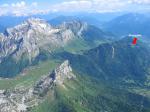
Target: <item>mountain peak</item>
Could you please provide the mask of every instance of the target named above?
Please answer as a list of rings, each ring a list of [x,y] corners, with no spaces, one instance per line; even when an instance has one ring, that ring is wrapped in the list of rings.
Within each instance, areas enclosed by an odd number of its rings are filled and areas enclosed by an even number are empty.
[[[32,18],[34,17],[28,19],[25,21],[32,22],[30,23],[35,22],[46,22],[42,19],[38,18]]]
[[[88,23],[77,20],[73,20],[71,21],[67,21],[63,22],[61,26],[62,26],[68,29],[71,28],[75,27],[79,29],[83,26],[87,26],[87,24]]]
[[[46,28],[47,26],[51,27],[50,26],[45,20],[38,18],[29,18],[28,20],[23,23],[26,24],[33,26],[38,26],[42,28]]]
[[[61,27],[59,28],[66,29],[71,29],[73,33],[79,35],[77,36],[81,36],[81,33],[85,30],[86,30],[88,26],[86,22],[78,21],[79,20],[75,20],[71,21],[63,22],[63,24],[59,26]]]
[[[13,36],[22,37],[22,35],[24,35],[28,32],[32,30],[39,32],[39,31],[42,32],[40,31],[45,31],[46,30],[47,31],[52,29],[51,25],[50,25],[45,21],[41,19],[37,18],[29,18],[29,19],[23,22],[23,23],[16,26],[12,28],[8,28],[5,33],[5,35],[15,37]]]
[[[68,60],[65,60],[60,66],[53,71],[53,73],[52,73],[55,78],[54,78],[56,83],[61,85],[62,84],[63,84],[65,79],[70,79],[75,78],[75,76],[72,72],[72,69]]]

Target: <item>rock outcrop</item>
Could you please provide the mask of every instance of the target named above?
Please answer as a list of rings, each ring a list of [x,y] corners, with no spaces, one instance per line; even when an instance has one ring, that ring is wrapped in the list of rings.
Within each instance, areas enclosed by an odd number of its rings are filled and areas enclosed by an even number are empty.
[[[54,81],[56,84],[60,84],[60,85],[64,83],[65,79],[70,79],[75,78],[75,76],[72,71],[72,69],[70,65],[68,60],[67,60],[63,62],[59,67],[55,69],[51,75],[52,77],[53,75]]]
[[[68,80],[74,79],[77,77],[73,74],[72,69],[68,60],[67,60],[65,61],[51,73],[47,76],[43,77],[40,81],[39,80],[34,89],[34,93],[39,95],[42,96],[46,94],[49,89],[53,87],[53,85],[63,85],[64,82]]]

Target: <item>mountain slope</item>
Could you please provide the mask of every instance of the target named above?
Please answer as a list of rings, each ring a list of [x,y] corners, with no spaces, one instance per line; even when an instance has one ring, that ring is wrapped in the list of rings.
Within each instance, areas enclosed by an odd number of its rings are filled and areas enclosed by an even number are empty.
[[[87,57],[92,59],[93,57],[93,62],[98,65],[98,67],[102,69],[102,71],[107,75],[104,77],[109,78],[119,79],[117,80],[121,82],[125,79],[130,80],[130,79],[135,81],[135,84],[139,84],[139,82],[144,83],[144,82],[146,78],[149,74],[148,70],[150,66],[150,62],[149,58],[150,56],[150,52],[149,47],[144,45],[144,44],[139,41],[139,43],[135,46],[133,46],[131,45],[132,41],[131,37],[127,37],[117,42],[109,44],[105,44],[101,45],[97,48],[89,51],[86,53],[85,54]]]
[[[102,44],[98,47],[87,51],[82,54],[72,54],[65,52],[56,54],[53,56],[57,59],[62,59],[62,60],[66,59],[70,60],[72,67],[76,74],[80,74],[83,79],[85,81],[78,82],[79,85],[81,82],[82,90],[84,87],[89,91],[83,92],[86,97],[82,107],[86,107],[81,111],[89,111],[98,112],[104,110],[111,112],[115,111],[116,112],[132,112],[140,110],[142,112],[148,112],[150,108],[149,101],[150,96],[149,95],[149,85],[150,79],[149,81],[150,74],[149,70],[150,66],[150,52],[149,48],[145,43],[138,41],[138,45],[132,45],[132,37],[127,37],[115,42]],[[83,78],[88,77],[92,80],[88,81]],[[91,100],[93,105],[87,106]],[[92,91],[96,92],[95,94],[93,93],[89,95]],[[87,82],[93,86],[88,85]],[[82,96],[82,97],[84,101],[84,96]],[[86,110],[87,108],[92,110]],[[70,91],[68,94],[71,95]],[[63,96],[67,94],[66,92]],[[101,107],[99,106],[104,105]],[[97,91],[100,90],[100,92]],[[105,96],[106,93],[106,98]]]
[[[31,81],[33,76],[35,77],[36,76],[35,72],[32,76],[29,75],[27,79],[22,82],[20,82],[15,86],[8,89],[7,90],[3,89],[0,94],[2,96],[1,100],[0,104],[2,107],[1,110],[7,109],[10,112],[14,110],[14,109],[18,112],[18,110],[22,110],[26,111],[26,109],[31,112],[47,112],[50,110],[54,112],[90,112],[96,112],[103,111],[114,112],[112,111],[118,112],[122,111],[123,112],[136,112],[141,109],[141,112],[149,112],[149,108],[150,102],[147,98],[137,94],[132,93],[122,89],[118,89],[114,87],[110,86],[108,82],[102,82],[97,79],[90,77],[85,74],[80,74],[73,69],[72,64],[70,64],[68,60],[66,60],[55,68],[54,70],[46,73],[46,74],[43,72],[37,81],[33,82]],[[51,65],[47,64],[48,68],[51,69]],[[39,69],[44,69],[39,67],[34,70]],[[7,103],[7,105],[1,105],[2,104],[4,104]],[[28,84],[30,83],[32,82],[32,84]],[[15,79],[10,79],[13,80]]]
[[[142,112],[148,112],[149,110],[149,100],[146,98],[142,96],[128,92],[122,89],[110,88],[112,87],[107,86],[102,83],[97,82],[94,80],[87,80],[87,78],[81,77],[80,76],[80,80],[76,81],[68,81],[67,83],[65,82],[67,89],[63,89],[59,87],[57,88],[56,89],[56,93],[55,100],[51,101],[50,100],[52,97],[50,93],[47,97],[47,100],[37,107],[36,106],[33,110],[33,112],[48,112],[46,111],[51,110],[54,112],[80,112],[96,112],[103,111],[114,112],[112,111],[119,112],[136,112],[139,110]],[[142,101],[143,102],[142,104],[144,105],[142,108],[141,103]]]
[[[148,45],[147,45],[142,42],[138,41],[138,44],[134,46],[133,44],[132,46],[132,39],[131,37],[127,37],[123,39],[115,42],[102,44],[98,47],[87,51],[80,55],[76,55],[68,53],[63,53],[56,55],[56,58],[60,57],[65,59],[69,59],[73,65],[73,68],[77,71],[82,74],[87,74],[92,75],[95,77],[99,77],[101,80],[106,81],[108,80],[110,83],[115,84],[119,83],[119,85],[124,85],[143,86],[149,86],[145,84],[147,83],[148,85],[149,79],[149,75],[150,61],[149,56],[150,58],[150,51]]]

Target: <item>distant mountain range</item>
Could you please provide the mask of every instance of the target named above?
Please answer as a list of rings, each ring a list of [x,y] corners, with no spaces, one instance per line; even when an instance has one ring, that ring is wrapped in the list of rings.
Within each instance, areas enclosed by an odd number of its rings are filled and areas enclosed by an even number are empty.
[[[0,26],[0,32],[4,32],[5,28],[2,26]]]
[[[84,15],[86,16],[80,16],[82,17],[78,16],[59,16],[48,21],[50,24],[57,25],[61,24],[65,21],[71,21],[75,20],[87,22],[88,24],[93,25],[97,27],[103,26],[102,25],[103,22],[98,18],[89,16]]]
[[[120,13],[101,13],[103,14],[95,13],[81,13],[83,14],[69,15],[64,15],[60,16],[60,14],[54,14],[40,15],[36,15],[32,17],[36,17],[44,19],[53,25],[57,25],[61,24],[65,21],[79,20],[82,21],[86,22],[91,25],[93,25],[106,31],[113,33],[117,36],[122,36],[126,35],[130,33],[138,34],[139,33],[145,36],[149,36],[150,35],[148,29],[150,27],[149,24],[149,16],[147,16],[147,14],[129,13],[128,14]],[[0,31],[3,32],[4,32],[6,28],[12,27],[22,23],[22,22],[31,17],[23,17],[5,16],[1,16],[0,19]]]
[[[99,27],[103,24],[101,23],[107,22],[118,16],[122,14],[123,13],[78,13],[76,14],[72,13],[68,14],[62,13],[63,14],[59,13],[51,13],[49,14],[35,15],[31,16],[35,18],[40,18],[45,20],[49,22],[50,24],[54,25],[58,25],[65,21],[78,20],[80,20],[88,23],[89,24],[94,25],[98,27]],[[4,32],[6,28],[13,27],[20,24],[27,19],[32,18],[29,16],[25,16],[27,17],[21,16],[20,17],[14,16],[0,16],[0,25],[3,26],[3,29],[0,30],[0,32]]]
[[[116,35],[122,36],[130,34],[140,34],[144,36],[149,37],[150,35],[149,28],[150,30],[150,18],[147,16],[143,14],[129,13],[130,14],[126,14],[118,17],[114,19],[109,22],[104,24],[106,30],[112,32]]]

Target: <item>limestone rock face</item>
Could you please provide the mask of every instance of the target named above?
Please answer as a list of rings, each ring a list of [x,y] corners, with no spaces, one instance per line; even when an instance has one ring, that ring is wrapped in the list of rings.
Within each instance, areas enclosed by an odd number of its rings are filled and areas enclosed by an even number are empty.
[[[52,74],[56,77],[54,77],[55,79],[53,80],[57,83],[55,84],[63,84],[64,80],[66,79],[70,79],[75,78],[75,76],[72,71],[72,69],[70,65],[68,60],[67,60],[63,62],[59,67],[54,70]]]
[[[40,96],[44,96],[53,85],[53,81],[51,77],[50,76],[46,76],[41,79],[39,80],[41,81],[37,81],[39,82],[35,85],[33,93],[36,95]]]
[[[31,18],[26,21],[23,22],[23,23],[12,28],[8,28],[5,32],[4,34],[0,34],[0,61],[7,56],[11,56],[10,55],[18,59],[20,57],[24,54],[29,58],[29,60],[33,59],[34,58],[40,53],[40,49],[44,48],[46,46],[58,47],[63,46],[68,42],[74,38],[79,36],[82,32],[86,25],[81,23],[81,22],[76,21],[68,23],[65,23],[59,26],[55,27],[52,26],[45,21],[41,19],[35,18]]]

